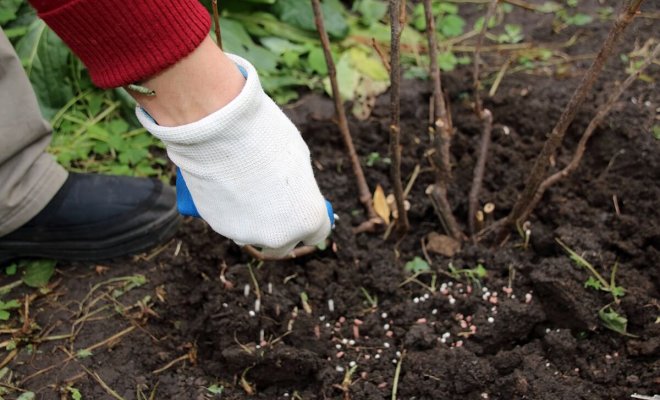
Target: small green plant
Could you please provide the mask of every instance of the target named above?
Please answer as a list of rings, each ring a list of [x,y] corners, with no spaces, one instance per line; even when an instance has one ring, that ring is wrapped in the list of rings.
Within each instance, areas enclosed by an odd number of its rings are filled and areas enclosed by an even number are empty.
[[[433,272],[428,262],[420,257],[416,256],[404,265],[404,271],[410,275],[398,286],[402,287],[410,283],[414,283],[418,285],[432,293],[435,293],[437,289],[436,285],[437,283],[437,273]],[[431,275],[430,285],[418,279],[424,275]]]
[[[360,289],[366,301],[370,306],[373,310],[374,309],[378,307],[378,297],[375,295],[371,295],[364,287],[360,287]]]
[[[455,267],[450,262],[448,266],[450,276],[459,281],[465,279],[471,282],[477,286],[481,286],[481,280],[487,276],[487,271],[482,264],[479,264],[475,267],[471,269],[459,269]]]
[[[5,321],[9,319],[11,315],[9,311],[20,308],[20,303],[16,300],[9,300],[11,301],[3,302],[5,301],[0,301],[0,320]]]
[[[617,286],[615,281],[618,264],[616,262],[612,269],[609,282],[596,270],[594,266],[587,261],[581,256],[571,249],[559,239],[556,239],[557,243],[568,253],[571,260],[577,265],[587,270],[591,275],[587,280],[583,286],[610,293],[613,296],[614,302],[618,303],[620,298],[625,295],[625,290],[623,287]]]
[[[82,395],[78,389],[72,386],[68,386],[67,389],[70,395],[70,398],[73,400],[82,400]]]
[[[403,270],[411,274],[417,274],[431,271],[428,263],[420,257],[416,256],[414,259],[406,263]]]
[[[615,263],[612,269],[609,282],[587,261],[581,256],[571,249],[559,239],[556,239],[557,243],[564,248],[573,262],[579,266],[587,270],[591,275],[584,284],[585,287],[610,293],[615,301],[606,305],[598,311],[599,318],[605,327],[622,335],[635,336],[627,333],[627,319],[612,308],[612,304],[618,304],[620,300],[625,294],[625,288],[616,285],[615,278],[619,263]]]
[[[656,140],[660,140],[660,125],[654,125],[652,129],[652,133],[654,137]]]
[[[224,386],[216,384],[214,384],[206,388],[208,392],[214,395],[221,395],[224,391]]]
[[[497,41],[500,43],[506,43],[513,44],[521,42],[524,38],[522,31],[522,26],[518,25],[510,24],[505,24],[504,29],[504,33],[497,36]]]
[[[76,352],[76,357],[81,359],[90,357],[93,355],[92,351],[91,351],[87,349],[81,349]]]
[[[464,32],[465,20],[459,15],[459,7],[455,4],[440,2],[435,2],[432,6],[432,13],[436,20],[436,28],[443,38],[447,38],[459,36]],[[425,31],[426,27],[426,22],[423,5],[420,3],[415,5],[412,16],[412,24],[414,28],[421,32]]]
[[[387,165],[391,164],[391,159],[388,157],[382,157],[380,153],[378,152],[370,152],[366,159],[366,166],[368,167],[372,167],[378,163],[381,163]]]
[[[618,333],[622,335],[631,336],[635,336],[627,333],[627,319],[621,315],[611,308],[611,304],[608,304],[599,310],[598,315],[600,319],[605,327]]]
[[[570,12],[564,8],[562,8],[556,12],[556,18],[555,25],[559,25],[559,27],[568,26],[583,26],[588,24],[593,21],[593,17],[587,14],[579,12]]]

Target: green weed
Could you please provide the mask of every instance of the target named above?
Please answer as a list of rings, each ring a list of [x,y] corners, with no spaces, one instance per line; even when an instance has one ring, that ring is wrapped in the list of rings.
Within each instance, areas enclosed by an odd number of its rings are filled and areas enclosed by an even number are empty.
[[[371,295],[364,287],[360,287],[360,289],[366,301],[372,309],[374,309],[378,307],[378,297],[375,295]]]
[[[456,269],[451,262],[448,266],[450,276],[459,281],[464,280],[471,282],[476,286],[479,287],[483,278],[487,277],[487,271],[482,264],[479,264],[475,267],[471,269]]]
[[[581,256],[571,249],[559,239],[556,239],[557,243],[568,253],[571,260],[577,265],[587,270],[591,275],[584,284],[585,287],[610,293],[613,296],[614,302],[618,303],[620,298],[625,295],[625,288],[616,285],[616,273],[618,269],[618,263],[615,263],[612,269],[609,282],[596,270],[594,266],[587,261]]]

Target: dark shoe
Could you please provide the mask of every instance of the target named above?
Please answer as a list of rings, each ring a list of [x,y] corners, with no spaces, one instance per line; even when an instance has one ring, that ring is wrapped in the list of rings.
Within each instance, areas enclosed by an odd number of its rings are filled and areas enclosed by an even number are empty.
[[[173,189],[154,179],[71,173],[63,186],[46,207],[34,218],[17,230],[0,238],[0,263],[16,258],[35,257],[65,260],[102,260],[141,252],[172,237],[176,231],[180,219],[176,205],[176,195]]]

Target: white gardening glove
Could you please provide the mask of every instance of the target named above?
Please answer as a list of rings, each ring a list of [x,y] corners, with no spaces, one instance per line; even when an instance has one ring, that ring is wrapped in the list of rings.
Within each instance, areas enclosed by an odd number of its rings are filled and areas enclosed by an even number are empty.
[[[287,254],[300,242],[311,245],[318,244],[327,237],[332,227],[325,201],[314,178],[309,151],[298,130],[277,105],[263,91],[256,70],[249,62],[235,55],[228,55],[247,75],[245,84],[240,94],[226,106],[196,122],[176,127],[159,126],[140,106],[136,110],[137,117],[145,128],[165,144],[169,157],[179,168],[200,216],[217,232],[241,245],[251,244],[263,248],[268,255],[281,256]]]

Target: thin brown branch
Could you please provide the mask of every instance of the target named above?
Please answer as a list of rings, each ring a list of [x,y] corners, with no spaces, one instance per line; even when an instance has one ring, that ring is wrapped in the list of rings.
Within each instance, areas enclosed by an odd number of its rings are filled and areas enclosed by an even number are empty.
[[[578,144],[572,159],[566,167],[550,176],[543,181],[537,190],[533,199],[529,207],[526,211],[528,215],[533,211],[547,189],[572,173],[577,169],[582,159],[585,152],[587,143],[593,134],[595,130],[602,122],[609,113],[615,104],[621,96],[640,75],[660,54],[660,45],[657,45],[653,51],[647,57],[634,73],[630,74],[626,80],[622,83],[618,87],[605,104],[600,107],[598,111],[585,130]]]
[[[447,198],[447,188],[451,178],[451,163],[450,154],[451,138],[453,129],[448,104],[445,100],[442,90],[441,78],[437,60],[437,39],[435,31],[435,20],[432,13],[431,0],[424,0],[424,4],[430,61],[430,74],[433,85],[433,106],[430,112],[432,116],[433,126],[430,128],[434,131],[433,146],[435,151],[432,158],[436,174],[436,181],[435,188],[428,193],[431,198],[440,220],[447,233],[457,240],[462,240],[464,236],[460,229]]]
[[[391,159],[390,176],[392,183],[398,215],[397,223],[399,232],[404,234],[409,228],[409,223],[407,214],[404,203],[403,187],[401,175],[401,153],[400,138],[401,134],[400,125],[400,52],[400,40],[402,32],[401,17],[401,0],[390,0],[389,3],[391,32],[390,65],[390,111],[391,115],[390,132],[390,155]]]
[[[167,370],[172,367],[176,364],[182,361],[189,360],[191,358],[189,353],[186,354],[181,356],[171,361],[164,366],[160,368],[153,371],[151,372],[156,375],[161,373]]]
[[[367,184],[357,153],[354,146],[341,96],[338,85],[336,70],[330,49],[330,44],[327,32],[324,26],[323,16],[319,0],[312,0],[312,4],[315,23],[318,30],[328,69],[328,74],[330,79],[332,90],[332,95],[338,120],[338,125],[348,153],[358,186],[359,198],[367,212],[368,219],[374,219],[378,218],[373,207],[372,195]]]
[[[481,190],[491,139],[493,119],[492,114],[489,109],[484,109],[481,111],[483,126],[482,135],[478,154],[478,158],[474,170],[472,186],[469,195],[469,207],[468,222],[470,235],[474,237],[475,229],[475,220],[479,203],[479,194]]]
[[[212,0],[212,6],[214,26],[215,30],[216,42],[220,49],[223,50],[223,46],[222,42],[221,31],[219,20],[218,0]]]
[[[447,216],[453,218],[452,210],[447,198],[447,192],[445,188],[438,185],[430,185],[427,189],[426,193],[428,195],[444,229],[448,234],[457,240],[461,241],[464,239],[464,235],[460,229],[455,219],[452,221],[447,220]]]
[[[475,112],[478,118],[482,120],[483,124],[482,135],[479,148],[477,161],[475,165],[473,180],[468,200],[468,223],[470,235],[474,238],[477,209],[479,204],[479,194],[481,190],[491,139],[493,117],[491,112],[483,107],[480,95],[481,87],[479,68],[481,63],[480,52],[484,36],[488,28],[488,25],[497,8],[498,0],[491,0],[480,31],[477,39],[477,43],[474,55],[474,65],[473,74],[475,98]]]
[[[480,96],[481,84],[479,74],[480,76],[480,66],[481,62],[480,53],[483,41],[483,39],[488,28],[489,22],[497,9],[498,0],[491,0],[482,26],[478,37],[474,55],[474,61],[473,76],[475,96],[475,113],[479,118],[483,118],[482,113],[482,105]]]
[[[375,38],[372,38],[372,46],[375,50],[380,58],[383,65],[389,74],[391,71],[389,62],[379,45]]]
[[[507,223],[502,231],[498,235],[498,242],[502,241],[507,234],[506,230],[523,222],[529,216],[530,206],[539,187],[543,181],[551,161],[562,142],[567,129],[603,68],[606,61],[612,52],[614,47],[619,40],[624,30],[634,18],[644,0],[628,0],[616,20],[593,63],[588,70],[577,88],[545,143],[532,168],[525,187],[520,197],[513,207],[507,219]]]

